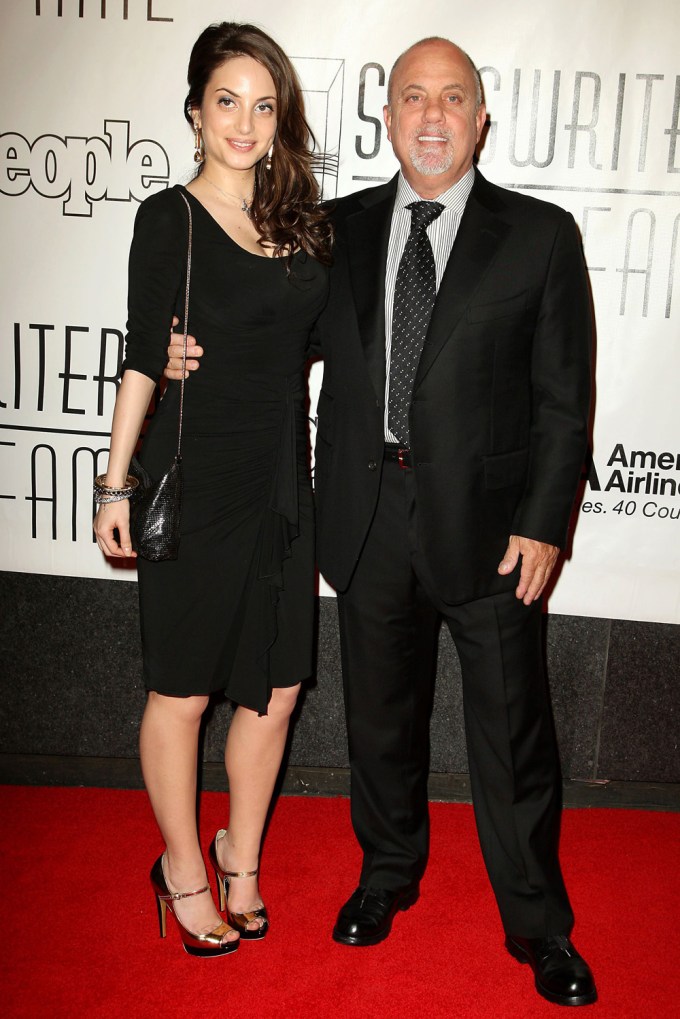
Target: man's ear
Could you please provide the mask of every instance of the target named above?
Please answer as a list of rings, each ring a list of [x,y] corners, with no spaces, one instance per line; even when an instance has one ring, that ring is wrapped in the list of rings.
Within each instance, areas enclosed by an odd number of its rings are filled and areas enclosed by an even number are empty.
[[[387,130],[387,137],[391,142],[391,125],[392,115],[391,108],[388,104],[383,107],[383,114],[384,120]]]
[[[476,114],[477,138],[477,143],[479,143],[483,129],[486,123],[487,115],[485,104],[482,102]]]

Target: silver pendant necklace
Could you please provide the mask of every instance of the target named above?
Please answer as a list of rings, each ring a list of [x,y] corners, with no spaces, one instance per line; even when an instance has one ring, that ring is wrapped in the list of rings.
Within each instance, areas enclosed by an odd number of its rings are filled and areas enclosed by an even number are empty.
[[[251,194],[250,202],[247,202],[245,198],[234,195],[225,191],[216,185],[211,179],[207,177],[205,173],[201,173],[201,177],[223,196],[232,198],[238,202],[240,202],[240,211],[250,218],[251,214],[251,209],[253,198],[253,194]]]

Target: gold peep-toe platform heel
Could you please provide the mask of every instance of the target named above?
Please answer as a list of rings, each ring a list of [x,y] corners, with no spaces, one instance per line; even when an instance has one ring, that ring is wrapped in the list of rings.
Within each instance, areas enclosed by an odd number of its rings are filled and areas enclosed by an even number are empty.
[[[212,931],[205,935],[195,934],[185,928],[169,903],[209,891],[209,884],[195,891],[172,893],[168,888],[163,867],[164,853],[153,865],[150,876],[156,897],[161,938],[166,938],[166,914],[168,909],[175,919],[185,951],[190,955],[207,958],[226,955],[236,951],[239,945],[239,939],[223,943],[222,938],[233,928],[227,923],[221,923]]]
[[[228,834],[225,829],[219,829],[209,850],[209,854],[215,873],[219,890],[219,900],[220,910],[226,910],[227,919],[233,928],[239,931],[241,940],[260,940],[264,938],[269,928],[269,920],[266,908],[264,906],[245,913],[233,913],[227,906],[228,887],[232,878],[253,877],[257,876],[259,868],[251,871],[229,872],[222,870],[217,857],[217,842]],[[254,921],[262,921],[257,929],[251,929],[246,926]]]

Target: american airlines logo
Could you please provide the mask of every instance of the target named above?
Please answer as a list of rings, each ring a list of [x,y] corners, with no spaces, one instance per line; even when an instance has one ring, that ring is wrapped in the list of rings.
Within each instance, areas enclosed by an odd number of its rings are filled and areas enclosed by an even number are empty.
[[[597,469],[590,454],[586,464],[585,475],[590,491],[596,498],[583,501],[580,508],[583,514],[604,515],[610,512],[623,517],[638,516],[676,521],[680,520],[680,507],[672,503],[680,494],[680,453],[671,450],[639,449],[627,448],[624,443],[616,443],[606,461],[607,474]]]

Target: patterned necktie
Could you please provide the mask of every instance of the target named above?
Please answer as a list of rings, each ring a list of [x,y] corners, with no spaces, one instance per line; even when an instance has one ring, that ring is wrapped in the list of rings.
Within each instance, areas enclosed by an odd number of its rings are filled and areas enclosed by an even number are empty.
[[[444,204],[431,201],[417,201],[406,206],[411,210],[411,230],[399,265],[395,287],[392,324],[392,335],[389,388],[388,427],[401,445],[409,446],[408,416],[417,368],[427,331],[436,295],[436,274],[433,253],[425,228],[443,212]]]

